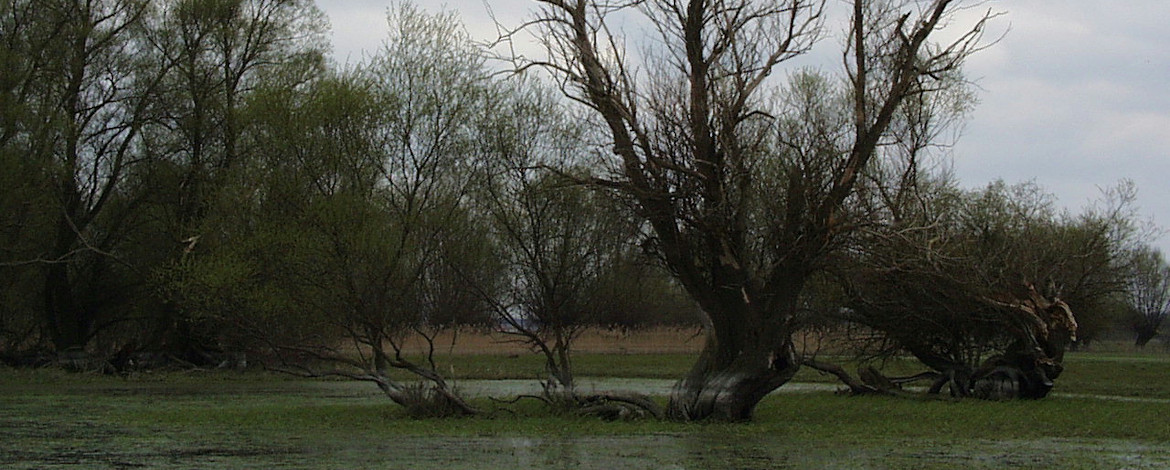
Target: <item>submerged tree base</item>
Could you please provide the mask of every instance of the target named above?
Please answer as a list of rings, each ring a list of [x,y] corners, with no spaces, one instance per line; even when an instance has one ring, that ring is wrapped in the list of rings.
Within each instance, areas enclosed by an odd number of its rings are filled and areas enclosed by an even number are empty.
[[[690,376],[676,384],[672,392],[666,415],[671,419],[681,421],[700,421],[709,420],[739,422],[751,420],[756,407],[762,399],[792,379],[801,366],[789,341],[777,350],[765,355],[742,354],[727,367],[715,370],[710,361],[709,349],[701,356]]]
[[[660,404],[647,395],[636,393],[607,392],[584,395],[578,394],[575,388],[561,386],[552,380],[540,383],[543,391],[539,394],[521,394],[510,400],[491,398],[498,403],[513,404],[524,399],[533,399],[542,402],[557,413],[566,413],[584,416],[591,416],[611,421],[651,418],[660,420],[664,418],[664,411]]]

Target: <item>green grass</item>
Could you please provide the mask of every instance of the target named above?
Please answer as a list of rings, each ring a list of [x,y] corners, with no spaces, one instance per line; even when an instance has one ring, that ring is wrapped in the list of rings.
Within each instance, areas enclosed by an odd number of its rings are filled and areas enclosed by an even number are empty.
[[[1170,354],[1114,354],[1072,353],[1065,358],[1065,372],[1057,382],[1057,392],[1151,398],[1170,399]]]
[[[856,441],[885,436],[928,440],[981,439],[1100,438],[1170,442],[1170,429],[1164,417],[1170,416],[1170,403],[1141,403],[1075,398],[1055,398],[1033,402],[919,401],[881,397],[844,397],[826,393],[775,395],[761,403],[754,422],[730,424],[696,424],[648,421],[607,422],[592,418],[569,415],[552,415],[532,401],[491,415],[475,418],[411,419],[395,406],[378,401],[358,402],[333,398],[225,394],[217,397],[173,398],[145,397],[97,407],[87,406],[110,423],[132,428],[158,425],[190,430],[245,429],[270,432],[297,429],[320,436],[336,432],[380,438],[399,436],[512,436],[645,435],[709,431],[730,436],[745,436],[763,433],[813,441],[830,439]],[[481,399],[478,404],[490,410],[492,404]],[[155,406],[165,400],[166,407]]]
[[[129,379],[45,370],[0,372],[0,468],[128,468],[141,465],[152,468],[483,468],[528,466],[534,468],[771,468],[775,467],[872,468],[1098,468],[1105,467],[1160,468],[1170,464],[1170,357],[1157,355],[1112,355],[1070,354],[1055,395],[1044,400],[1007,402],[909,400],[883,397],[845,397],[826,392],[772,395],[762,402],[752,423],[698,424],[650,421],[610,422],[570,415],[554,415],[531,399],[505,407],[482,398],[475,401],[480,408],[497,410],[482,417],[458,419],[413,419],[378,394],[373,385],[301,380],[262,372],[142,374]],[[580,375],[619,377],[676,377],[685,372],[691,359],[686,355],[581,355],[576,364]],[[461,377],[537,377],[540,363],[525,357],[461,357],[456,370],[482,368]],[[830,380],[812,371],[802,371],[797,381]],[[1134,401],[1103,399],[1099,395],[1140,398]],[[912,373],[912,363],[892,365]],[[514,372],[535,365],[533,372]]]

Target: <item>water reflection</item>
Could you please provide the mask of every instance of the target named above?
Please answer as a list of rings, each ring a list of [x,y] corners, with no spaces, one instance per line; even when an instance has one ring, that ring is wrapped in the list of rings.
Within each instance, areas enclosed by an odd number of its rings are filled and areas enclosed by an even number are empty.
[[[733,440],[722,439],[709,435],[692,435],[681,438],[687,445],[686,460],[683,468],[694,469],[763,469],[784,468],[788,460],[785,455],[775,455],[772,451],[778,450],[774,447],[770,449],[760,446],[756,440],[739,437]]]
[[[729,440],[716,432],[706,432],[678,437],[687,445],[686,459],[680,468],[693,469],[811,469],[852,469],[885,468],[881,466],[873,467],[874,463],[882,460],[884,452],[875,449],[839,447],[825,447],[778,435],[735,436],[734,440]]]
[[[868,445],[863,443],[805,442],[779,435],[746,436],[719,432],[718,426],[692,433],[637,436],[585,437],[559,436],[543,438],[492,437],[457,438],[451,437],[412,437],[385,444],[373,452],[363,452],[357,460],[352,453],[343,460],[362,468],[458,469],[657,469],[680,470],[845,469],[924,468],[928,469],[975,468],[991,469],[1014,468],[1168,468],[1170,460],[1164,450],[1134,449],[1134,444],[1124,441],[1079,441],[1075,440],[927,442],[907,440],[893,444],[886,440]]]
[[[807,449],[774,436],[729,439],[716,433],[702,432],[693,434],[607,437],[490,438],[407,438],[397,443],[388,455],[394,455],[399,465],[409,462],[411,468],[459,469],[466,468],[525,469],[583,469],[606,468],[640,469],[703,470],[801,468],[867,468],[863,459],[859,462],[856,454]]]

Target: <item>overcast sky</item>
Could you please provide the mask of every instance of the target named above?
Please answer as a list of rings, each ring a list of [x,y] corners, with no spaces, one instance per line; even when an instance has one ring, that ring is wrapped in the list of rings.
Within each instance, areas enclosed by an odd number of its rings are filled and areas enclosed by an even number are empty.
[[[996,21],[996,31],[1008,31],[1000,42],[972,59],[965,72],[978,83],[980,101],[954,151],[955,172],[965,187],[978,187],[1000,178],[1012,183],[1033,180],[1055,194],[1062,205],[1076,211],[1100,196],[1100,189],[1129,178],[1138,184],[1140,213],[1163,227],[1170,226],[1170,185],[1163,180],[1170,172],[1170,26],[1170,3],[1165,0],[1020,0],[987,2],[987,6],[1008,13]],[[380,44],[387,31],[385,12],[390,0],[318,0],[318,5],[331,17],[335,55],[339,62],[356,61]],[[448,0],[444,2],[417,1],[433,12],[444,6],[460,13],[471,35],[481,38],[494,37],[495,29],[487,11],[487,4],[504,24],[518,24],[528,16],[534,0]],[[1164,237],[1157,244],[1170,252],[1170,238]],[[830,70],[840,62],[832,60],[822,65]]]

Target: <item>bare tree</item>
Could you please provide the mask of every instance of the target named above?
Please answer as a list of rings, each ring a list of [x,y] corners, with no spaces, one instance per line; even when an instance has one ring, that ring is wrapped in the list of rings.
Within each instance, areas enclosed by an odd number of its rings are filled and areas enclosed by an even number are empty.
[[[1137,253],[1135,267],[1127,293],[1127,304],[1131,312],[1132,324],[1135,334],[1135,345],[1141,348],[1160,333],[1160,327],[1170,313],[1170,268],[1159,249],[1144,249]]]
[[[472,284],[492,304],[503,331],[545,356],[548,394],[571,396],[574,388],[572,368],[572,343],[586,328],[594,324],[595,305],[593,295],[597,282],[634,232],[625,218],[611,213],[604,194],[571,184],[569,180],[546,170],[550,167],[567,168],[588,149],[581,144],[580,132],[547,87],[534,80],[523,80],[507,88],[494,108],[502,112],[483,139],[491,144],[485,150],[492,163],[476,198],[484,219],[483,226],[490,229],[505,276],[502,285]]]
[[[854,1],[845,44],[847,88],[827,87],[848,106],[827,117],[846,121],[845,132],[815,132],[818,124],[793,115],[801,127],[793,129],[766,100],[771,92],[790,93],[769,79],[785,62],[809,50],[823,34],[825,3],[800,0],[777,2],[745,0],[656,0],[652,1],[538,0],[539,13],[528,29],[537,31],[549,54],[545,61],[521,61],[521,67],[542,66],[551,70],[569,96],[591,109],[609,137],[611,176],[599,175],[588,182],[619,192],[634,201],[639,215],[653,228],[653,247],[706,314],[707,344],[693,369],[672,393],[668,412],[675,419],[749,420],[758,401],[791,378],[801,364],[792,342],[803,287],[852,227],[847,220],[854,189],[888,139],[891,123],[908,98],[931,93],[935,84],[977,50],[989,14],[981,16],[953,42],[938,45],[930,40],[933,33],[954,22],[960,1]],[[613,33],[611,20],[634,16],[658,35],[644,49],[645,63],[637,63],[625,49],[627,39]]]

